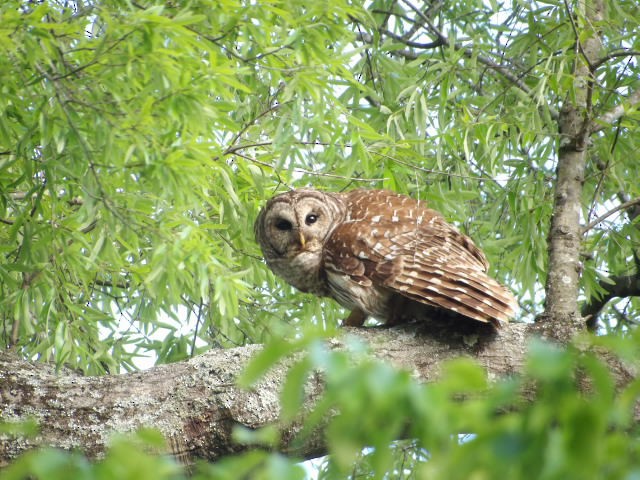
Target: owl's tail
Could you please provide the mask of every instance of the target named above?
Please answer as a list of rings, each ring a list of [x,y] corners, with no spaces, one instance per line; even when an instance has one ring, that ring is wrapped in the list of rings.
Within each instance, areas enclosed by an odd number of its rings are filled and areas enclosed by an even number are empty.
[[[401,294],[418,302],[452,311],[478,321],[490,323],[499,328],[501,324],[513,318],[518,308],[517,300],[509,290],[480,270],[459,265],[451,266],[445,264],[437,265],[422,265],[418,262],[408,268],[403,269],[389,286]]]

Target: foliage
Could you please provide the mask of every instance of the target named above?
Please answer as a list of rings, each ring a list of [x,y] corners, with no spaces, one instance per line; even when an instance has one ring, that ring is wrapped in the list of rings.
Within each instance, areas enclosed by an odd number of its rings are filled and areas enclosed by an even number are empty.
[[[356,478],[449,479],[489,478],[530,479],[631,479],[640,474],[640,440],[634,418],[634,408],[640,400],[640,380],[636,380],[618,394],[608,367],[593,353],[594,349],[607,350],[625,362],[637,362],[640,357],[640,337],[613,340],[584,337],[565,350],[539,341],[531,345],[524,374],[520,377],[489,383],[483,370],[469,359],[459,359],[446,364],[440,381],[426,385],[418,383],[408,372],[399,371],[369,357],[361,345],[352,345],[350,351],[329,351],[319,342],[310,346],[300,364],[303,371],[321,371],[326,380],[326,389],[311,411],[301,412],[299,403],[287,413],[291,422],[304,414],[307,434],[328,412],[338,413],[328,422],[326,435],[329,455],[313,475],[320,479]],[[66,478],[182,478],[176,465],[164,458],[140,455],[140,446],[132,448],[132,439],[116,441],[103,462],[91,466],[79,455],[48,450],[27,453],[11,466],[4,478],[56,478],[56,472],[66,472]],[[265,451],[255,450],[196,468],[196,479],[235,480],[239,478],[305,479],[305,471],[296,461],[267,451],[277,446],[277,436],[258,432],[239,434],[244,443],[263,446]],[[290,373],[290,385],[281,395],[290,396],[303,392],[306,376],[297,374],[295,366]],[[153,433],[143,432],[142,438],[148,450],[158,450],[161,445]],[[466,438],[458,439],[459,432],[474,432]],[[404,435],[412,440],[393,442]]]
[[[471,0],[431,13],[446,29],[447,43],[421,49],[419,35],[445,35],[420,17],[410,2],[375,1],[365,6],[344,0],[255,2],[202,0],[185,2],[46,1],[35,3],[12,0],[0,6],[1,71],[0,122],[0,238],[0,310],[2,343],[20,347],[25,355],[67,364],[91,373],[134,368],[135,355],[151,352],[161,361],[175,361],[209,346],[232,346],[287,335],[304,321],[333,326],[342,313],[333,302],[320,303],[283,285],[264,269],[250,231],[259,206],[279,188],[312,184],[321,188],[386,187],[424,198],[479,241],[495,265],[493,273],[520,293],[525,319],[540,311],[540,290],[545,277],[547,231],[558,134],[555,115],[577,86],[572,83],[576,24],[563,3],[514,3],[510,10],[495,3]],[[585,186],[584,217],[587,221],[609,207],[618,195],[639,197],[637,152],[637,116],[632,107],[614,127],[605,127],[594,138]],[[592,98],[597,115],[607,112],[640,86],[632,51],[638,51],[638,6],[633,2],[609,2],[609,20],[599,27],[609,55],[597,67],[597,87]],[[595,226],[586,237],[583,292],[588,299],[601,295],[603,276],[626,273],[639,240],[637,223],[619,221]],[[636,301],[627,302],[622,319],[637,316]],[[517,73],[517,79],[500,74],[506,69]]]
[[[607,20],[592,26],[580,0],[422,2],[406,0],[347,1],[145,0],[5,0],[0,9],[0,342],[29,358],[65,364],[93,374],[135,369],[140,356],[163,362],[180,360],[208,348],[271,342],[270,357],[249,373],[256,376],[292,348],[313,352],[291,374],[283,404],[285,416],[295,417],[301,398],[296,389],[313,368],[324,368],[330,388],[318,411],[338,407],[352,416],[340,415],[327,431],[332,456],[319,475],[366,474],[403,476],[402,459],[411,464],[411,475],[456,478],[578,477],[632,478],[639,475],[637,436],[622,437],[629,420],[623,404],[634,392],[613,396],[606,375],[590,355],[535,347],[527,378],[545,385],[533,404],[518,404],[515,394],[525,380],[503,383],[487,392],[481,372],[471,364],[459,361],[442,384],[419,387],[408,375],[360,358],[356,367],[346,368],[347,357],[323,351],[315,341],[331,333],[344,313],[334,304],[293,291],[264,268],[252,235],[252,223],[263,201],[277,191],[306,184],[332,190],[361,187],[390,188],[425,200],[477,240],[492,261],[492,274],[516,291],[523,309],[519,319],[528,321],[541,311],[547,260],[546,247],[559,145],[558,111],[586,85],[574,81],[574,67],[581,61],[580,40],[592,34],[603,38],[602,60],[592,65],[591,104],[600,129],[590,139],[581,213],[585,225],[627,200],[640,198],[640,124],[635,96],[640,89],[640,8],[634,0],[604,0]],[[583,302],[601,299],[616,277],[639,274],[640,208],[629,208],[586,230],[581,290]],[[301,471],[285,459],[256,452],[201,469],[202,478],[223,478],[244,462],[297,479]],[[74,455],[48,451],[24,457],[12,471],[40,475],[40,463],[98,477],[99,468]],[[604,333],[628,334],[640,315],[640,301],[631,295],[611,303],[601,318]],[[585,398],[575,390],[571,376],[579,368],[592,378],[600,393]],[[164,460],[147,460],[170,479],[182,475]],[[399,443],[387,448],[399,433],[409,433],[419,443]],[[462,430],[477,436],[461,444],[451,435]],[[110,455],[125,465],[127,452],[114,447]],[[473,399],[458,405],[450,396],[471,393]],[[608,113],[625,112],[608,121]]]
[[[27,355],[69,364],[93,373],[132,366],[132,350],[155,350],[161,361],[183,357],[202,345],[229,346],[262,341],[270,335],[268,324],[291,317],[293,308],[303,302],[302,316],[310,316],[315,307],[305,300],[276,301],[288,295],[260,265],[250,227],[259,205],[281,181],[289,182],[303,145],[339,129],[337,115],[319,115],[335,96],[332,76],[347,77],[343,65],[350,60],[329,48],[322,36],[345,38],[348,15],[359,13],[341,2],[309,8],[293,1],[284,11],[277,3],[263,6],[215,1],[194,2],[188,6],[91,2],[72,5],[47,1],[36,6],[6,1],[0,8],[2,47],[2,95],[0,111],[0,217],[3,221],[0,309],[3,320],[2,343],[19,345]],[[186,339],[168,318],[181,322],[189,312],[191,331]],[[174,334],[162,345],[153,340],[160,329]]]
[[[71,453],[49,448],[38,451],[31,451],[22,456],[7,469],[3,473],[3,478],[10,480],[20,480],[26,478],[54,480],[82,479],[105,480],[117,478],[134,480],[159,479],[175,480],[185,478],[181,467],[172,459],[155,455],[151,452],[157,451],[165,445],[162,437],[155,431],[149,430],[140,432],[130,437],[116,439],[106,456],[101,462],[95,464],[91,463],[79,453]]]
[[[318,478],[384,478],[444,478],[448,479],[489,478],[631,478],[640,471],[640,444],[634,418],[634,407],[640,399],[640,383],[638,379],[618,395],[607,366],[594,355],[593,348],[607,348],[620,355],[623,361],[637,363],[640,353],[637,333],[634,338],[611,340],[585,337],[566,350],[539,341],[532,344],[523,376],[489,385],[484,371],[469,359],[459,359],[445,364],[441,380],[425,386],[416,383],[407,372],[398,372],[388,365],[370,359],[359,345],[354,346],[351,353],[327,352],[319,344],[309,349],[308,357],[300,363],[310,371],[319,369],[326,379],[326,392],[304,420],[308,432],[329,412],[340,412],[328,423],[326,437],[330,454]],[[302,392],[303,384],[293,367],[289,378]],[[474,432],[468,439],[458,439],[459,432]],[[292,394],[293,388],[283,389],[283,396]],[[413,440],[393,443],[404,436]],[[590,385],[586,394],[583,385]]]

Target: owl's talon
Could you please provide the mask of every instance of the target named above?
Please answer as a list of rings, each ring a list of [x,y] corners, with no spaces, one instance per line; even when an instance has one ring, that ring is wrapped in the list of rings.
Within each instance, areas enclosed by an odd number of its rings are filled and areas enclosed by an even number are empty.
[[[367,315],[362,311],[357,309],[352,311],[348,317],[343,321],[342,326],[358,327],[362,327],[367,317]]]

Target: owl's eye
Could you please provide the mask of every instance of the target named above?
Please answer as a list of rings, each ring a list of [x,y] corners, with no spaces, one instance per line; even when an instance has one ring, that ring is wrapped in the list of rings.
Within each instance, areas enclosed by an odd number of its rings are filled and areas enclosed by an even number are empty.
[[[305,219],[305,223],[308,225],[314,224],[318,219],[318,215],[314,214],[308,214]]]
[[[279,230],[284,231],[288,231],[292,230],[293,226],[291,222],[287,220],[283,219],[279,219],[275,224],[275,227]]]

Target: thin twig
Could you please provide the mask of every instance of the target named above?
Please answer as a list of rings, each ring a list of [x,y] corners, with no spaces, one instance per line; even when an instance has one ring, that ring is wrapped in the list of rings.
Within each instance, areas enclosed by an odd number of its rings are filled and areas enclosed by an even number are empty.
[[[196,318],[196,324],[194,329],[193,334],[191,345],[191,357],[194,357],[196,353],[196,342],[202,318],[203,307],[204,303],[202,298],[201,298],[198,306],[198,310]]]
[[[597,132],[609,125],[613,123],[624,115],[625,111],[640,104],[640,89],[638,89],[629,96],[626,101],[616,106],[598,117],[594,122],[598,124],[592,128],[591,133]]]
[[[492,180],[490,181],[496,182],[496,180],[488,176],[484,177],[480,176],[466,175],[440,171],[414,165],[389,155],[378,152],[372,152],[372,153],[388,159],[396,163],[412,168],[412,169],[426,173],[438,175],[442,175],[459,178],[481,181]]]
[[[476,55],[473,49],[462,45],[456,42],[453,46],[455,50],[462,51],[467,58],[475,58],[481,63],[488,67],[499,74],[528,95],[532,96],[534,91],[523,82],[521,78],[513,73],[506,67],[500,65],[486,56],[480,54]],[[407,0],[401,1],[414,11],[424,22],[432,33],[442,42],[443,46],[451,46],[451,43],[446,35],[437,28],[417,7]],[[559,112],[554,108],[547,104],[547,108],[552,119],[557,120],[559,117]]]
[[[223,156],[233,152],[234,145],[251,126],[255,125],[258,120],[280,108],[284,104],[280,103],[275,103],[255,117],[249,121],[235,134],[230,143],[230,146],[223,152]]]
[[[386,177],[380,178],[372,178],[352,177],[348,177],[340,175],[334,174],[311,171],[299,168],[295,168],[294,172],[323,177],[333,178],[352,181],[363,182],[378,182],[386,180]]]
[[[242,144],[229,147],[221,154],[224,156],[238,154],[239,151],[247,149],[265,146],[271,145],[272,143],[270,140],[265,142],[258,142],[246,144]]]
[[[390,155],[379,152],[372,151],[371,154],[380,156],[388,159],[394,162],[411,168],[415,170],[436,175],[442,175],[452,177],[481,181],[491,181],[497,183],[497,180],[487,175],[483,176],[465,175],[431,169],[406,162]],[[226,150],[222,155],[235,155],[253,163],[276,170],[276,167],[270,164],[250,157],[241,153],[240,150],[257,147],[271,145],[273,142],[259,142],[249,144],[237,145]],[[372,182],[385,180],[385,178],[373,178],[347,177],[334,174],[311,171],[299,168],[294,168],[294,171],[311,175],[342,179],[351,181]],[[326,146],[330,143],[324,142],[314,142],[300,141],[294,143],[298,145],[317,146]],[[342,145],[347,148],[352,146],[349,144]]]
[[[94,285],[104,287],[112,288],[116,288],[124,290],[129,289],[131,285],[129,281],[122,283],[111,281],[103,280],[95,278],[92,283]]]
[[[638,197],[623,203],[603,214],[587,224],[582,230],[582,234],[584,234],[598,224],[605,220],[610,216],[622,210],[624,210],[640,203],[640,197]]]
[[[620,51],[615,51],[611,52],[598,60],[593,64],[593,68],[596,69],[598,68],[608,61],[616,58],[632,56],[640,56],[640,51],[637,51],[628,49],[624,49]]]
[[[439,39],[432,42],[426,43],[416,42],[395,34],[388,30],[383,29],[382,32],[393,39],[398,41],[409,47],[421,49],[431,49],[443,46],[443,42]]]

